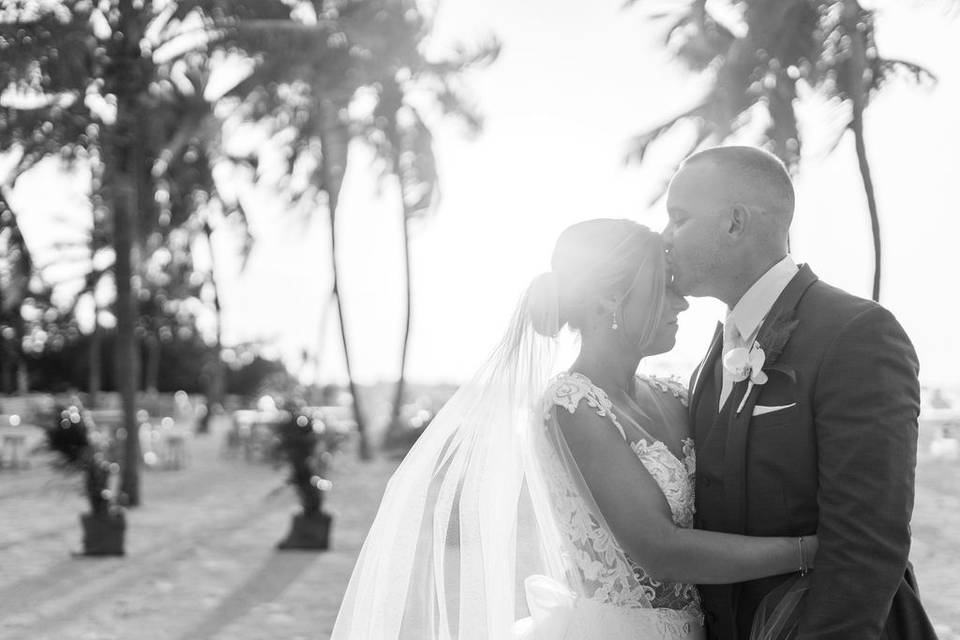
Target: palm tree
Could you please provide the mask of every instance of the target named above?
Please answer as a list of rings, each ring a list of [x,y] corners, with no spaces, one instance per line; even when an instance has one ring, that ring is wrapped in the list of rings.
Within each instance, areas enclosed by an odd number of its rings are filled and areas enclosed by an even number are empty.
[[[135,330],[138,300],[132,284],[141,250],[140,227],[151,229],[151,216],[154,210],[149,150],[145,144],[147,128],[142,109],[149,104],[150,89],[159,69],[151,50],[162,43],[164,34],[154,27],[166,23],[170,6],[156,11],[153,3],[116,0],[110,3],[28,4],[0,13],[0,83],[14,96],[13,105],[0,108],[0,146],[22,148],[21,172],[46,156],[76,157],[96,155],[102,163],[102,192],[105,204],[112,213],[112,241],[116,256],[113,268],[116,282],[117,350],[116,368],[124,415],[123,429],[126,434],[120,488],[130,506],[139,505],[139,443],[136,418],[136,396],[139,367]]]
[[[413,120],[405,140],[397,117],[403,105],[403,97],[400,87],[393,78],[387,78],[382,84],[382,89],[374,120],[383,124],[385,149],[384,153],[390,173],[396,177],[399,190],[402,215],[402,257],[404,268],[404,314],[399,377],[396,385],[389,425],[390,430],[398,428],[405,388],[407,361],[412,312],[412,285],[410,251],[410,229],[413,218],[428,211],[432,204],[438,186],[431,134],[415,110],[410,109],[410,116]],[[409,154],[417,163],[415,172],[410,170],[404,171],[405,149],[415,146],[416,150]],[[411,190],[415,195],[411,199]]]
[[[25,365],[23,349],[24,325],[21,307],[30,294],[30,282],[34,275],[33,259],[20,231],[16,218],[5,197],[0,189],[0,361],[0,390],[7,392],[13,391],[15,386],[22,387],[26,378],[24,369]],[[27,390],[19,387],[17,391],[24,392]]]
[[[344,317],[340,285],[340,272],[338,264],[339,253],[337,249],[337,216],[339,205],[339,198],[347,162],[350,135],[347,124],[340,115],[342,107],[337,105],[331,100],[320,100],[317,118],[318,122],[317,129],[323,154],[320,164],[320,176],[322,187],[327,196],[327,210],[329,218],[332,279],[331,299],[337,311],[341,340],[355,420],[359,435],[359,457],[363,460],[372,459],[372,454],[367,426],[359,404],[359,390],[356,384],[352,367],[346,323]]]
[[[422,111],[437,111],[461,121],[469,134],[477,134],[482,126],[482,119],[458,87],[457,79],[469,68],[492,63],[500,53],[499,43],[491,40],[472,52],[464,51],[449,59],[437,62],[421,58],[405,69],[386,66],[384,76],[377,84],[379,92],[377,105],[366,125],[366,137],[386,166],[386,174],[395,179],[400,197],[399,201],[402,218],[402,257],[404,268],[404,310],[399,377],[395,389],[389,425],[391,430],[403,428],[399,421],[404,396],[412,315],[413,283],[410,255],[411,232],[414,221],[430,214],[439,196],[440,184],[433,147],[433,134]]]
[[[428,88],[433,104],[441,114],[459,116],[475,129],[480,123],[459,94],[456,77],[469,64],[494,58],[497,48],[494,43],[475,53],[437,62],[425,59],[419,48],[430,24],[413,1],[363,0],[337,3],[315,2],[307,20],[299,23],[264,12],[263,4],[250,2],[240,19],[232,22],[214,18],[225,13],[216,1],[195,3],[213,17],[211,30],[220,30],[216,46],[238,46],[261,60],[261,65],[244,84],[260,84],[259,100],[252,113],[275,113],[280,124],[295,130],[290,166],[305,156],[314,156],[316,170],[311,175],[313,190],[306,198],[321,192],[330,223],[333,282],[329,300],[336,306],[355,418],[360,434],[360,456],[370,458],[370,449],[351,362],[348,332],[344,317],[337,242],[338,204],[351,140],[358,137],[372,141],[400,185],[403,203],[407,306],[400,381],[394,414],[402,397],[409,329],[409,220],[427,211],[437,188],[430,133],[419,114],[403,101],[406,88]],[[350,122],[346,112],[357,92],[372,88],[380,98],[370,121]],[[397,113],[402,109],[413,115],[412,126],[398,125]]]
[[[347,32],[354,34],[373,30],[379,10],[379,3],[367,1],[346,3],[339,11],[327,3],[315,3],[313,24],[291,19],[290,7],[277,2],[248,1],[240,2],[202,1],[182,3],[174,18],[183,18],[192,11],[201,11],[211,35],[209,46],[214,49],[239,50],[259,62],[257,66],[239,85],[235,93],[244,100],[241,109],[250,120],[274,119],[275,129],[294,128],[294,150],[289,159],[291,173],[299,158],[313,155],[315,168],[311,175],[312,190],[299,194],[287,193],[293,206],[303,197],[316,198],[329,219],[333,282],[330,297],[336,306],[355,419],[360,437],[359,455],[365,460],[371,457],[365,419],[359,404],[359,390],[354,380],[347,328],[343,314],[336,234],[339,197],[347,162],[351,135],[347,120],[343,116],[353,95],[365,77],[358,57],[371,55],[370,50],[347,46]]]
[[[697,134],[683,150],[682,157],[704,144],[717,144],[757,123],[766,124],[758,140],[778,156],[793,173],[798,170],[802,145],[796,110],[799,97],[809,92],[825,98],[841,114],[840,125],[832,129],[834,150],[849,129],[853,135],[871,222],[874,251],[873,299],[879,300],[881,280],[881,243],[879,217],[866,150],[862,116],[871,99],[892,79],[904,76],[918,83],[930,83],[934,78],[928,70],[909,62],[881,57],[874,40],[875,30],[873,11],[863,8],[857,0],[787,0],[780,2],[745,0],[734,3],[743,16],[736,35],[709,11],[705,0],[695,0],[678,11],[660,13],[655,17],[671,19],[665,43],[673,48],[678,59],[694,71],[709,77],[712,84],[704,97],[688,109],[632,139],[630,158],[641,162],[650,146],[683,122],[693,122]]]

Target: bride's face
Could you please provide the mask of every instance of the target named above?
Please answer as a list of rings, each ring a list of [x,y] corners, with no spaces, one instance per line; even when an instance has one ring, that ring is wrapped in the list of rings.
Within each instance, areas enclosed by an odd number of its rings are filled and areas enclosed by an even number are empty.
[[[668,286],[664,294],[665,298],[660,319],[654,339],[647,355],[654,355],[668,352],[675,346],[678,327],[678,315],[689,308],[689,303],[672,286]]]
[[[670,351],[675,345],[678,326],[678,315],[690,307],[688,303],[672,286],[668,285],[664,293],[664,300],[660,316],[656,323],[651,341],[643,350],[642,356],[656,355]],[[624,302],[621,315],[626,320],[624,330],[629,341],[639,347],[645,330],[647,311],[651,303],[651,292],[638,291],[631,293]]]

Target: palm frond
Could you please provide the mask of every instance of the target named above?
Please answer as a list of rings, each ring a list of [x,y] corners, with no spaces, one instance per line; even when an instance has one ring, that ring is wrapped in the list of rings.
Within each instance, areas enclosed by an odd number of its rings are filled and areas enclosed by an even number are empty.
[[[708,102],[703,102],[684,112],[671,118],[666,121],[632,137],[628,145],[628,151],[625,155],[625,163],[642,163],[647,152],[652,144],[680,123],[687,120],[698,118],[702,120],[708,109]],[[700,127],[701,131],[707,127],[706,122]]]
[[[469,68],[484,67],[494,63],[502,52],[502,43],[495,37],[489,35],[487,39],[469,48],[461,46],[456,48],[452,53],[442,60],[427,61],[419,71],[424,74],[444,76],[451,74],[458,74]]]
[[[97,37],[90,28],[88,15],[70,10],[66,17],[55,13],[45,13],[27,21],[20,20],[0,21],[0,86],[7,87],[11,85],[40,93],[84,92],[91,78],[95,77],[103,62],[103,58]]]
[[[402,126],[399,133],[402,148],[399,157],[399,177],[404,182],[405,208],[408,217],[419,217],[431,211],[439,201],[439,180],[433,146],[433,137],[429,128],[415,109],[407,108],[404,113],[411,121]]]
[[[647,202],[647,208],[651,208],[665,196],[673,175],[679,167],[681,163],[686,157],[703,148],[708,140],[714,142],[719,142],[713,133],[704,127],[703,129],[698,130],[693,140],[682,146],[674,155],[675,159],[672,164],[669,171],[662,173],[657,188]]]
[[[876,62],[875,67],[874,89],[880,89],[889,82],[900,80],[926,87],[934,87],[938,82],[938,78],[931,70],[919,64],[904,60],[896,59],[879,58]]]

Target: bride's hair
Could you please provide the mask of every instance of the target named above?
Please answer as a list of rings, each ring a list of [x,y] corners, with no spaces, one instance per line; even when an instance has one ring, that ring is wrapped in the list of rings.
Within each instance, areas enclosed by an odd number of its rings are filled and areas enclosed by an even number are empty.
[[[660,236],[646,227],[628,219],[595,219],[575,224],[564,230],[558,238],[551,258],[551,270],[536,277],[527,292],[526,305],[534,330],[541,335],[553,337],[565,326],[578,331],[585,326],[591,306],[609,295],[622,302],[641,279],[649,279],[651,298],[646,326],[659,318],[665,286],[665,254]]]

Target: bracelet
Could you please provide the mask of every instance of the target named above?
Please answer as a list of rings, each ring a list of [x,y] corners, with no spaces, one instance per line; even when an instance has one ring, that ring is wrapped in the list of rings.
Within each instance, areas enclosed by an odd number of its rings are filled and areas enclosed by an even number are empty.
[[[798,547],[800,558],[800,566],[799,571],[801,576],[806,575],[809,571],[809,566],[807,562],[804,544],[804,540],[803,536],[798,538]]]

